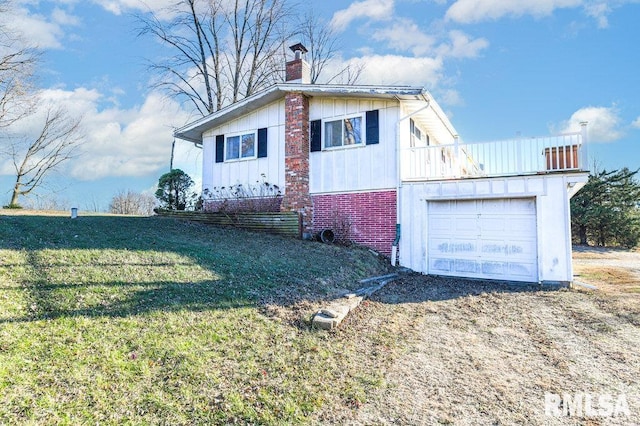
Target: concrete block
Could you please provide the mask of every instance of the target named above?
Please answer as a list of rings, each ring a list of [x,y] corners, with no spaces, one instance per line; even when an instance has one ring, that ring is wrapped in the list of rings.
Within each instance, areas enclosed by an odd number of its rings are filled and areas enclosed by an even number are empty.
[[[337,326],[340,322],[336,318],[332,318],[328,317],[321,313],[317,313],[313,318],[312,323],[313,327],[321,329],[328,330],[332,329]]]

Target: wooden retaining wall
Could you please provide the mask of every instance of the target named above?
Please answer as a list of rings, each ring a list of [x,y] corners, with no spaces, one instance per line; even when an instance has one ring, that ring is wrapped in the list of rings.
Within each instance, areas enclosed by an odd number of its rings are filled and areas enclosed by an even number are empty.
[[[297,238],[301,238],[301,230],[299,213],[293,212],[272,212],[250,213],[210,213],[187,211],[157,210],[156,215],[164,217],[170,217],[219,226],[229,226],[259,232],[264,232],[282,235]]]

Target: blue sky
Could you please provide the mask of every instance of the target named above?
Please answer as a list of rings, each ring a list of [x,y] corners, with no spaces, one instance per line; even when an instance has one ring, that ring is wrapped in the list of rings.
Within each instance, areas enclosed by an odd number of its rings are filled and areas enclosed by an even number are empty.
[[[636,45],[640,37],[640,0],[371,0],[349,1],[313,1],[313,10],[331,24],[341,39],[340,62],[364,64],[365,70],[358,83],[420,85],[431,91],[465,141],[481,141],[523,136],[539,136],[577,129],[580,121],[589,121],[590,157],[602,168],[640,168],[640,54]],[[40,193],[41,199],[56,198],[65,206],[106,209],[112,196],[119,190],[152,191],[159,176],[167,170],[173,130],[195,117],[191,112],[150,89],[146,60],[164,54],[152,40],[137,37],[136,13],[143,13],[150,7],[159,10],[173,1],[103,0],[14,0],[13,13],[0,17],[1,22],[23,33],[28,40],[39,45],[44,52],[37,80],[45,98],[64,104],[72,113],[83,115],[87,136],[83,156],[67,164]],[[199,179],[201,152],[179,141],[176,165]],[[9,199],[10,180],[8,164],[0,164],[0,197],[3,203]]]

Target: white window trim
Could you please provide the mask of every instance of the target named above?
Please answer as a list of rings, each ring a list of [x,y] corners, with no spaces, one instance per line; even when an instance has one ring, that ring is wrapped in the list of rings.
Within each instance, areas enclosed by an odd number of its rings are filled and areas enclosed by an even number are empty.
[[[230,163],[250,160],[257,159],[258,142],[257,139],[257,130],[253,131],[244,131],[227,134],[224,135],[224,163]],[[238,158],[227,159],[227,147],[228,139],[235,137],[240,137],[240,145],[242,136],[252,134],[253,134],[254,138],[254,156],[243,157],[239,156]],[[241,150],[241,144],[238,149]]]
[[[321,151],[332,151],[350,149],[354,149],[361,148],[366,146],[366,116],[362,113],[354,114],[336,117],[321,119]],[[344,120],[351,118],[361,118],[361,143],[357,144],[336,146],[330,147],[326,147],[325,140],[326,133],[325,128],[325,123],[330,122],[341,121],[344,127]]]

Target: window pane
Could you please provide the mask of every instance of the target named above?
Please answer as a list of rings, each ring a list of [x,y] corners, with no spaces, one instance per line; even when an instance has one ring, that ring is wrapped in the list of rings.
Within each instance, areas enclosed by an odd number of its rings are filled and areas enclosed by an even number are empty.
[[[356,118],[344,119],[344,130],[345,128],[344,137],[344,145],[349,145],[358,144],[362,143],[361,134],[361,127],[362,117],[354,117]]]
[[[242,135],[242,140],[241,155],[243,158],[248,157],[253,157],[255,154],[255,134],[251,133],[251,134]]]
[[[325,147],[327,148],[334,147],[342,145],[342,121],[333,121],[331,122],[325,122]]]
[[[232,137],[228,137],[226,143],[226,159],[235,159],[239,158],[239,150],[240,136],[234,136]]]

